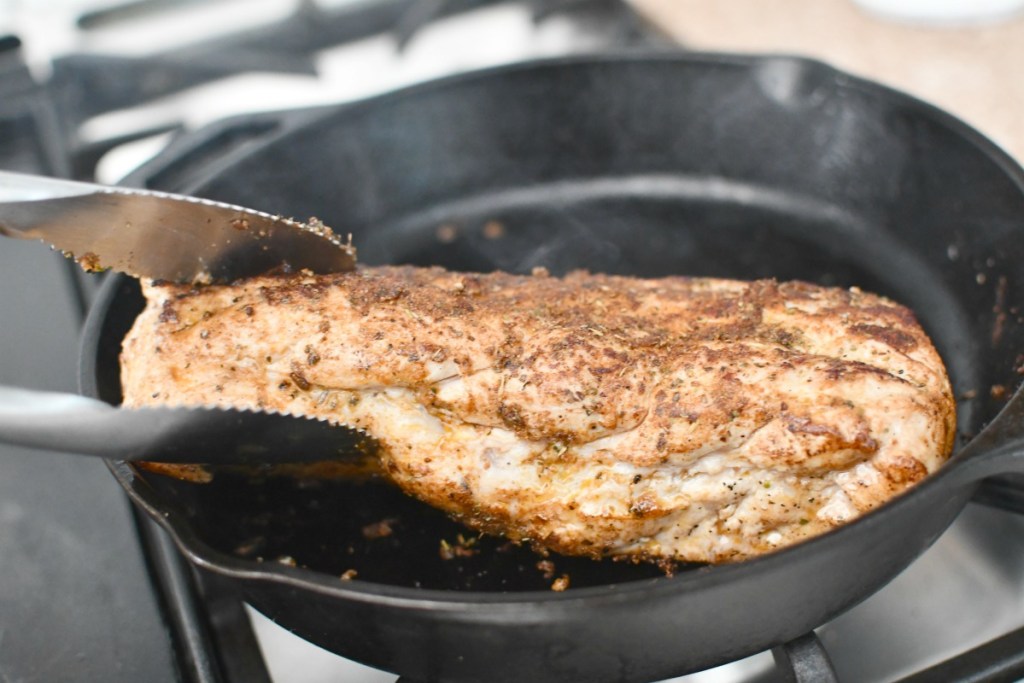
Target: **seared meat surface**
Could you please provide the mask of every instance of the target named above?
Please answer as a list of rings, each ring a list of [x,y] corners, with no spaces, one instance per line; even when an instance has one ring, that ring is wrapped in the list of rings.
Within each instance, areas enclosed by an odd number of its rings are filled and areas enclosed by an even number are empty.
[[[680,278],[643,279],[575,273],[566,277],[463,274],[435,268],[383,267],[339,275],[254,278],[229,286],[146,285],[147,306],[123,344],[122,377],[126,405],[209,404],[260,407],[321,416],[365,429],[379,440],[383,470],[402,489],[481,530],[569,554],[715,562],[748,558],[820,533],[882,503],[938,468],[952,449],[956,409],[941,360],[909,310],[873,294],[805,284]]]

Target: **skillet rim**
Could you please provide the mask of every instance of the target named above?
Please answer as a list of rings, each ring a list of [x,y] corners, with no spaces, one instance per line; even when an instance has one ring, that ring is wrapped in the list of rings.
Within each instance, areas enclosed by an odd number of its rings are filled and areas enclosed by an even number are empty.
[[[733,581],[734,576],[771,570],[791,563],[789,557],[818,552],[827,553],[829,547],[839,545],[858,529],[885,523],[887,518],[924,497],[951,487],[950,495],[963,495],[962,510],[973,488],[968,465],[999,447],[984,448],[986,437],[1001,428],[1008,412],[1024,399],[1024,386],[1018,387],[983,430],[957,449],[940,469],[921,482],[860,517],[820,535],[758,557],[735,563],[688,569],[673,577],[659,577],[572,589],[564,592],[534,590],[513,592],[426,589],[360,581],[344,582],[320,571],[241,559],[219,551],[202,542],[182,516],[160,508],[143,476],[123,461],[106,461],[109,469],[133,501],[170,534],[177,547],[197,566],[234,579],[274,583],[346,600],[433,611],[444,609],[465,613],[501,609],[498,619],[529,609],[564,607],[583,600],[586,604],[628,601],[639,591],[653,594],[686,592],[695,582],[700,589]],[[636,51],[554,57],[507,64],[434,79],[353,102],[281,111],[277,115],[295,115],[296,124],[283,126],[248,150],[247,155],[273,143],[299,125],[307,124],[340,109],[358,108],[416,96],[419,92],[526,70],[578,65],[679,62],[749,69],[773,62],[790,61],[842,80],[842,87],[855,89],[871,97],[895,101],[948,129],[997,165],[1024,195],[1024,170],[1008,153],[979,131],[945,110],[894,88],[842,71],[816,59],[786,54],[689,53]],[[96,350],[89,347],[113,302],[117,286],[130,278],[119,274],[106,279],[84,324],[79,363],[81,392],[96,396]],[[173,148],[142,166],[124,181],[130,185],[168,161]],[[222,120],[221,126],[244,119],[245,115]]]

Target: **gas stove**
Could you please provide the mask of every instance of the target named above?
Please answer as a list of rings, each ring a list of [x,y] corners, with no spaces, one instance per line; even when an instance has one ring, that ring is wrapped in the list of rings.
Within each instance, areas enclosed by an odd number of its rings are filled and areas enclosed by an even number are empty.
[[[481,0],[274,1],[201,3],[190,0],[124,0],[102,3],[0,3],[0,84],[0,168],[116,183],[174,142],[228,117],[354,100],[441,75],[541,56],[613,50],[676,49],[619,0],[556,0],[524,2]],[[37,454],[3,446],[0,466],[0,680],[88,680],[313,683],[317,681],[390,682],[397,676],[348,661],[296,637],[247,606],[223,579],[191,568],[161,529],[133,510],[102,463],[66,454]],[[769,652],[673,681],[758,681],[1009,680],[1024,675],[1024,519],[1015,513],[973,503],[927,553],[883,590],[816,631]],[[0,250],[4,294],[0,298],[0,383],[70,392],[75,389],[76,337],[99,280],[37,245],[8,242]],[[215,136],[206,162],[216,164]]]

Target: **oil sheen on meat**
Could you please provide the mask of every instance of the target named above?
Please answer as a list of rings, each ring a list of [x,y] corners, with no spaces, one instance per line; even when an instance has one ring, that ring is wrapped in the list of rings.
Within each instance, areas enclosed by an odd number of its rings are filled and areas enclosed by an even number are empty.
[[[690,278],[645,279],[576,273],[566,277],[464,274],[436,268],[384,267],[328,276],[304,274],[249,279],[229,286],[146,285],[147,306],[123,344],[122,377],[126,405],[187,404],[250,406],[320,416],[365,429],[379,440],[382,469],[401,489],[480,530],[568,554],[674,561],[725,562],[756,556],[821,533],[877,506],[937,469],[952,450],[955,406],[944,366],[908,309],[869,293],[806,284]]]

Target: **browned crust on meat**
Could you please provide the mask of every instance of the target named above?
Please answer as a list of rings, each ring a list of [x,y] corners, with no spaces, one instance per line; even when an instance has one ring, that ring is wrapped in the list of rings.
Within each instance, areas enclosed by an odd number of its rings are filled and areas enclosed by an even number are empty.
[[[229,403],[328,415],[381,433],[383,463],[393,479],[408,491],[479,528],[569,553],[719,561],[749,556],[820,532],[886,500],[935,469],[953,448],[955,407],[941,361],[910,310],[875,295],[802,283],[748,282],[679,277],[648,280],[577,272],[564,277],[451,273],[439,268],[385,267],[339,275],[254,278],[231,287],[191,288],[167,285],[149,288],[150,307],[125,342],[124,383],[127,403]],[[380,407],[406,399],[384,394],[402,390],[445,431],[427,446],[422,437],[390,432]],[[747,476],[785,484],[785,501],[759,489]],[[697,477],[716,478],[715,490],[682,493]],[[716,536],[718,544],[681,539],[681,529]],[[494,474],[503,468],[524,472],[520,486]],[[509,463],[496,464],[497,452],[508,454]],[[734,535],[744,542],[731,545],[720,540]]]

